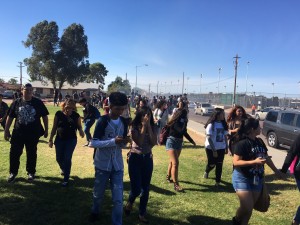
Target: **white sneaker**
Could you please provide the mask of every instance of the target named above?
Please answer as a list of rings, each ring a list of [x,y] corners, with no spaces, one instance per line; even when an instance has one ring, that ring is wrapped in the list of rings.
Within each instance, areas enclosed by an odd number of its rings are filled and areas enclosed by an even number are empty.
[[[206,171],[203,176],[203,178],[207,179],[208,177],[208,173]]]

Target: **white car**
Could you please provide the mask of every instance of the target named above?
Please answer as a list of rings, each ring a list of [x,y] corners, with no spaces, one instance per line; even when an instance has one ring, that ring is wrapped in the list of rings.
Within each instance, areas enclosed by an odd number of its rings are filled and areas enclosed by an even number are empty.
[[[280,109],[280,107],[274,107],[270,106],[272,107],[267,107],[261,110],[257,110],[255,113],[255,119],[261,120],[265,120],[265,118],[268,112],[273,109]]]
[[[190,109],[195,109],[197,105],[195,102],[189,102],[188,107]]]
[[[204,115],[211,115],[214,111],[214,107],[209,103],[198,103],[196,108],[195,109],[195,113],[196,115],[199,114],[203,116]]]

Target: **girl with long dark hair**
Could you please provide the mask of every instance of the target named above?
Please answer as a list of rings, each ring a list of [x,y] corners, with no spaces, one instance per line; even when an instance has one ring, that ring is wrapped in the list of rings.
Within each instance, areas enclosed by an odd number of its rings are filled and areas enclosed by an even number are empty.
[[[179,157],[181,153],[183,141],[183,136],[185,136],[193,145],[197,145],[196,144],[192,138],[191,138],[187,132],[187,121],[188,123],[187,114],[188,114],[186,109],[178,109],[167,124],[170,130],[169,135],[166,142],[166,150],[170,158],[168,168],[167,177],[167,181],[169,182],[173,182],[174,184],[174,190],[177,191],[182,191],[183,189],[179,184],[178,178],[179,162]]]
[[[233,147],[235,134],[236,134],[240,126],[241,122],[241,120],[246,119],[247,119],[247,115],[245,109],[241,106],[237,105],[235,106],[234,106],[228,115],[227,120],[229,135],[229,154],[232,155],[233,155]]]
[[[153,169],[153,159],[152,150],[153,146],[157,144],[157,138],[155,126],[151,109],[149,107],[143,106],[137,111],[136,115],[131,124],[132,148],[129,153],[128,166],[129,175],[130,179],[131,189],[127,204],[124,209],[126,215],[129,215],[132,209],[133,204],[136,198],[140,195],[139,216],[139,220],[142,222],[147,223],[148,221],[145,217],[149,194],[150,183],[152,175]]]
[[[233,164],[234,168],[232,176],[232,183],[240,201],[240,205],[236,212],[236,214],[233,218],[233,224],[238,225],[247,225],[250,219],[255,204],[262,190],[264,179],[264,164],[267,164],[275,173],[280,178],[284,177],[282,173],[277,169],[268,154],[268,150],[261,138],[256,137],[261,131],[259,121],[253,118],[249,118],[242,121],[237,134],[237,142],[234,146]]]
[[[214,112],[208,120],[205,125],[206,133],[205,147],[207,158],[207,164],[203,178],[208,178],[209,172],[216,167],[215,174],[215,182],[216,180],[215,186],[219,186],[221,180],[222,172],[224,157],[228,150],[227,141],[228,128],[227,124],[225,120],[225,114],[223,109],[219,108],[215,108]]]

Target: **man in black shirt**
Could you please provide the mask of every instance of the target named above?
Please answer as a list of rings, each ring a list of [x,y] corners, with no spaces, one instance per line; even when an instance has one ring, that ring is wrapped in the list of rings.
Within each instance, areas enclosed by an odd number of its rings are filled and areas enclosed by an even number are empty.
[[[5,124],[8,111],[9,107],[8,107],[7,103],[6,103],[2,101],[3,96],[4,95],[0,94],[0,123],[3,128],[5,128]]]
[[[33,181],[35,177],[37,156],[37,146],[40,136],[44,136],[46,138],[48,135],[48,110],[40,99],[33,97],[33,90],[32,85],[28,83],[22,87],[23,97],[17,99],[12,103],[6,122],[4,137],[7,142],[11,137],[10,144],[11,142],[10,155],[10,174],[8,180],[9,183],[13,182],[17,176],[20,162],[20,157],[22,154],[24,146],[25,144],[27,159],[26,168],[28,175],[28,180]],[[11,136],[9,130],[12,123],[15,118],[14,128]],[[42,127],[40,119],[42,117],[44,128]]]
[[[86,99],[87,98],[81,98],[79,101],[79,103],[82,107],[83,105],[83,110],[84,118],[83,116],[84,126],[84,132],[86,136],[87,142],[84,146],[88,146],[89,144],[90,139],[92,139],[91,132],[90,134],[90,129],[93,125],[94,124],[96,119],[99,119],[100,115],[100,113],[98,109],[89,103]]]

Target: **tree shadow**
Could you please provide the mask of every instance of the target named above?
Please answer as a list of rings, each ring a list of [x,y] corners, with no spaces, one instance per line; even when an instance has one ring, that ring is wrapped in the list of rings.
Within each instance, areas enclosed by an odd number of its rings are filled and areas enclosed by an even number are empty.
[[[195,150],[199,149],[203,149],[205,147],[201,145],[195,145],[197,146],[184,144],[183,146],[183,150],[186,149],[195,149]]]

